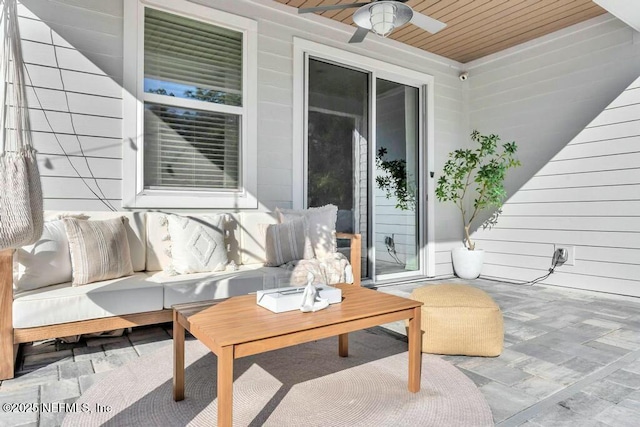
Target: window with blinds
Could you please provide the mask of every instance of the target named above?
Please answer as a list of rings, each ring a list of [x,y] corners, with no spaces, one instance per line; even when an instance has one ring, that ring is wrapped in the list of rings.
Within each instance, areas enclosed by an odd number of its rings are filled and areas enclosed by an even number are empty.
[[[144,188],[152,189],[238,190],[241,185],[240,165],[243,110],[243,33],[150,8],[145,8],[144,41]]]

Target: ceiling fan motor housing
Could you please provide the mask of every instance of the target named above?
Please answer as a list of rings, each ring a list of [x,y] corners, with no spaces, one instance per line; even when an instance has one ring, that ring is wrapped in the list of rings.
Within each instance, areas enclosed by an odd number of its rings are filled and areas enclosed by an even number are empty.
[[[413,11],[410,7],[399,1],[379,0],[363,6],[356,11],[353,16],[353,22],[361,28],[372,29],[371,14],[371,8],[383,4],[392,5],[395,9],[395,18],[393,24],[393,26],[390,31],[409,22],[413,16]]]

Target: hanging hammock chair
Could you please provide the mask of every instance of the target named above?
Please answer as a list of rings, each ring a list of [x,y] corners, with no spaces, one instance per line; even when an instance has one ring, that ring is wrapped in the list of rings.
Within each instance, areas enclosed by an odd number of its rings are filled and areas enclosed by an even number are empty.
[[[3,41],[1,64],[3,80],[2,89],[1,139],[2,150],[0,156],[0,249],[14,248],[33,243],[41,237],[43,226],[43,205],[41,185],[35,150],[32,145],[28,110],[26,96],[24,64],[22,56],[16,0],[2,0],[2,11],[1,22]]]

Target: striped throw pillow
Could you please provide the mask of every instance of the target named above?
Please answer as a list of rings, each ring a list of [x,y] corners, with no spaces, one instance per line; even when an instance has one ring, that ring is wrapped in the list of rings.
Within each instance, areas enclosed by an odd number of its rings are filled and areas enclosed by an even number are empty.
[[[321,259],[326,257],[330,257],[337,251],[336,228],[337,214],[338,210],[336,206],[330,204],[320,207],[309,208],[305,210],[276,209],[280,223],[285,223],[300,217],[305,217],[308,222],[308,233],[315,257]]]
[[[266,259],[265,266],[279,266],[290,261],[313,258],[313,251],[307,231],[308,227],[306,217],[301,217],[286,223],[267,225],[265,233],[265,245]]]
[[[126,216],[105,220],[80,220],[72,218],[63,219],[64,224],[69,244],[73,274],[72,285],[77,286],[104,280],[117,278],[133,274],[133,270],[125,225],[127,221]]]

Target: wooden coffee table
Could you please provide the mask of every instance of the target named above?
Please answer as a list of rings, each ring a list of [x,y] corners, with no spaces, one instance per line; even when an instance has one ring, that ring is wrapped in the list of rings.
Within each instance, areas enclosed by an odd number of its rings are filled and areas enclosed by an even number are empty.
[[[338,354],[343,357],[348,356],[348,333],[370,327],[404,319],[409,319],[408,342],[408,389],[412,392],[420,391],[421,359],[420,302],[348,284],[337,284],[342,290],[343,301],[318,312],[304,313],[297,311],[274,313],[257,305],[255,295],[238,296],[221,301],[176,305],[173,311],[174,375],[173,382],[174,400],[179,401],[184,399],[185,384],[184,375],[184,342],[186,329],[217,355],[217,378],[218,426],[232,426],[233,366],[234,359],[338,335]]]

